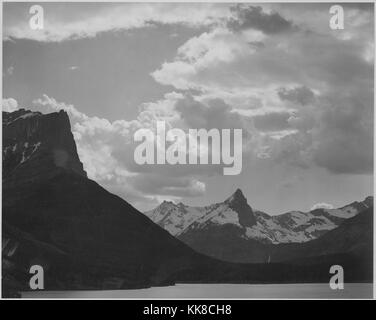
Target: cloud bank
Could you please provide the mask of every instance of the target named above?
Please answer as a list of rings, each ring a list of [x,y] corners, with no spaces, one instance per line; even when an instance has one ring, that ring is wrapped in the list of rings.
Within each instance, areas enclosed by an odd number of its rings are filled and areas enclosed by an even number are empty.
[[[373,174],[373,90],[374,52],[373,6],[345,5],[346,29],[333,31],[328,28],[328,4],[322,4],[163,4],[98,4],[90,6],[75,4],[65,7],[46,3],[46,30],[32,33],[27,23],[27,13],[18,11],[18,7],[5,4],[4,40],[27,39],[44,43],[97,38],[102,32],[130,32],[134,29],[179,25],[200,30],[199,34],[181,43],[175,52],[154,70],[150,70],[150,76],[161,85],[173,89],[159,100],[142,103],[136,119],[110,121],[104,118],[91,117],[79,111],[79,107],[60,102],[46,95],[34,101],[34,108],[51,110],[65,109],[69,113],[80,156],[90,177],[117,193],[137,202],[157,202],[164,198],[177,198],[204,195],[207,179],[221,172],[220,166],[137,166],[133,160],[133,133],[140,128],[154,128],[156,120],[164,120],[171,126],[186,130],[190,128],[243,128],[243,164],[250,166],[260,160],[270,167],[285,166],[302,169],[322,168],[332,175]],[[3,109],[14,110],[18,104],[12,99],[4,99]]]

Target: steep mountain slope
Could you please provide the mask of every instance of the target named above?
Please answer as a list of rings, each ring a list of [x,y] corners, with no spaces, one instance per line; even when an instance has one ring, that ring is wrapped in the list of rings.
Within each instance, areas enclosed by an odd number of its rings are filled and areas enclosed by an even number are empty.
[[[329,282],[329,268],[334,265],[341,265],[344,270],[345,282],[373,282],[373,207],[369,207],[357,215],[346,220],[337,228],[328,232],[318,239],[302,243],[272,244],[266,244],[252,239],[248,240],[238,236],[233,224],[219,226],[208,233],[198,231],[192,234],[188,243],[202,253],[227,261],[242,262],[243,268],[239,268],[234,275],[230,270],[227,274],[231,274],[232,281],[239,279],[254,281],[249,278],[249,272],[257,276],[258,282],[277,283],[291,282],[292,277],[294,282]],[[185,275],[186,279],[190,279],[191,275]],[[253,263],[248,264],[243,262]]]
[[[355,216],[350,218],[342,223],[339,227],[325,234],[319,238],[305,243],[299,244],[294,243],[275,245],[270,253],[270,260],[273,261],[299,260],[303,257],[314,257],[320,255],[342,254],[347,253],[352,255],[355,257],[368,257],[370,262],[372,258],[373,248],[373,207],[369,207]]]
[[[3,258],[6,273],[11,278],[12,270],[25,275],[30,265],[38,261],[52,272],[46,272],[47,289],[62,286],[66,288],[105,287],[108,281],[117,282],[117,287],[143,286],[163,283],[174,270],[169,269],[170,262],[176,267],[188,265],[201,257],[185,245],[157,226],[125,201],[107,191],[93,181],[88,179],[78,156],[67,114],[63,111],[45,115],[24,110],[20,110],[13,113],[3,112],[3,240],[6,245],[3,249]],[[24,288],[28,284],[21,280],[21,284]]]
[[[346,256],[347,260],[360,263],[368,268],[372,267],[373,222],[372,224],[373,211],[373,207],[369,207],[357,215],[343,222],[339,227],[329,231],[317,239],[301,243],[287,243],[281,244],[263,243],[253,239],[245,239],[240,232],[240,229],[231,224],[219,225],[205,232],[199,229],[193,230],[188,234],[182,234],[179,238],[184,242],[199,252],[226,261],[245,263],[287,263],[292,264],[305,261],[314,264],[324,257],[340,255]]]
[[[204,207],[190,207],[180,203],[165,202],[155,209],[145,213],[149,218],[195,250],[204,254],[221,260],[239,263],[268,263],[272,261],[285,261],[307,257],[305,249],[310,247],[302,245],[311,242],[333,232],[346,221],[355,217],[361,212],[373,207],[373,198],[369,197],[361,202],[354,202],[339,209],[318,209],[307,212],[295,211],[276,216],[272,216],[260,211],[252,210],[242,192],[238,189],[233,195],[223,202]],[[317,255],[336,254],[344,251],[338,250],[326,251],[324,247],[318,245],[319,249],[312,251]],[[358,239],[354,239],[354,246]]]
[[[371,205],[373,201],[372,197],[368,197],[362,202],[354,202],[344,207],[336,209],[318,209],[308,212],[294,211],[275,216],[271,216],[263,212],[256,210],[252,210],[240,189],[238,189],[233,195],[223,202],[204,207],[190,207],[181,203],[177,204],[165,201],[155,209],[145,213],[150,219],[168,231],[173,235],[184,240],[189,239],[191,233],[197,233],[199,229],[202,232],[209,233],[216,228],[221,228],[226,225],[226,230],[231,229],[239,238],[256,240],[265,243],[272,243],[274,244],[296,242],[300,243],[316,239],[327,232],[336,228],[345,220],[354,216]]]

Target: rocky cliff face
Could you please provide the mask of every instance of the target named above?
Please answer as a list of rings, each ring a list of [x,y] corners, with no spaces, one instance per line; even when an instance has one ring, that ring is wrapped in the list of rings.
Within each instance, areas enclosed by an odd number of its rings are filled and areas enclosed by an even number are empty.
[[[228,224],[232,224],[239,228],[253,227],[257,222],[252,208],[248,205],[247,200],[239,188],[229,198],[222,202],[203,207],[190,207],[182,203],[176,204],[170,201],[164,201],[161,205],[154,209],[145,213],[150,219],[168,231],[173,235],[178,237],[184,233],[189,233],[189,230],[198,229],[207,229],[213,226]]]
[[[244,227],[251,227],[255,225],[257,223],[256,218],[251,207],[248,205],[247,200],[244,195],[240,189],[237,189],[233,195],[228,199],[224,202],[228,204],[228,205],[233,211],[238,213],[238,216],[239,224]]]
[[[71,131],[69,119],[67,113],[63,111],[44,115],[38,112],[34,112],[23,109],[10,113],[3,111],[3,186],[9,188],[16,187],[20,184],[32,183],[38,180],[49,178],[61,172],[61,170],[73,172],[86,178],[86,173],[79,159],[76,146]]]
[[[12,113],[3,113],[3,243],[3,275],[11,287],[16,287],[22,290],[28,290],[29,267],[34,264],[41,264],[45,269],[46,289],[94,289],[143,287],[170,281],[171,274],[195,261],[202,260],[198,254],[154,224],[124,200],[108,192],[92,180],[88,179],[78,156],[67,114],[62,111],[45,115],[38,112],[19,110]]]

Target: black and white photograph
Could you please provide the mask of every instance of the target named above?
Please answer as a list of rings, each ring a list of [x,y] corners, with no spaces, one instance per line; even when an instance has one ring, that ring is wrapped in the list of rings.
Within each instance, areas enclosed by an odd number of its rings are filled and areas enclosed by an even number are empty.
[[[1,295],[3,299],[132,299],[140,300],[199,299],[373,299],[374,247],[373,197],[374,193],[374,2],[90,2],[36,2],[2,1],[2,86]],[[152,305],[142,310],[144,315],[166,313],[173,317],[178,309],[153,309]],[[231,305],[221,305],[222,309],[204,309],[206,313],[231,315]]]

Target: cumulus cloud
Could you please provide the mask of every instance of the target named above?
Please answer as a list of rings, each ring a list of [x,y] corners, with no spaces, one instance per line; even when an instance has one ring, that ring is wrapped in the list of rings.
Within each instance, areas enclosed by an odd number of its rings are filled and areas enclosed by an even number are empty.
[[[75,15],[70,8],[56,7],[49,11],[45,32],[31,32],[29,27],[12,18],[12,14],[5,14],[4,39],[23,38],[49,42],[94,37],[101,33],[177,24],[194,28],[201,33],[181,44],[174,55],[150,73],[154,80],[175,90],[155,101],[142,103],[136,118],[129,121],[121,120],[111,121],[103,118],[87,116],[71,105],[59,102],[47,96],[35,101],[38,107],[53,110],[64,109],[69,112],[80,155],[90,176],[116,193],[139,202],[155,203],[158,199],[201,195],[205,190],[205,178],[219,172],[221,168],[202,166],[139,166],[133,160],[134,143],[131,137],[138,128],[155,129],[155,121],[164,119],[170,127],[184,128],[242,128],[245,133],[243,141],[243,164],[259,159],[265,163],[304,168],[321,167],[333,174],[360,174],[371,173],[373,169],[373,71],[374,55],[373,12],[369,6],[347,6],[345,11],[346,29],[328,33],[328,7],[324,4],[262,4],[256,6],[223,4],[146,4],[130,4],[92,5],[86,14],[78,5]]]
[[[297,87],[290,89],[285,88],[281,88],[278,90],[278,94],[282,101],[283,100],[287,100],[301,105],[305,105],[313,102],[314,100],[315,95],[313,91],[307,87],[305,86],[300,86],[302,87]]]
[[[155,80],[163,84],[172,84],[176,89],[197,89],[202,91],[206,91],[207,86],[206,84],[213,76],[212,71],[225,66],[230,65],[240,57],[246,57],[251,53],[256,51],[257,49],[249,45],[248,41],[262,41],[263,35],[259,32],[252,32],[246,35],[235,35],[229,30],[222,28],[218,28],[204,33],[197,37],[194,37],[178,48],[176,61],[163,63],[160,69],[156,70],[151,74]],[[225,72],[222,78],[226,82]],[[247,41],[242,38],[246,37]],[[229,81],[226,85],[230,85]]]
[[[332,209],[335,207],[331,204],[325,203],[318,203],[316,204],[311,207],[311,211],[318,209]]]
[[[18,104],[16,100],[12,98],[4,98],[6,99],[2,99],[2,110],[8,112],[12,112],[18,109]]]
[[[236,31],[251,29],[259,30],[267,34],[272,34],[285,32],[293,29],[293,25],[291,21],[287,20],[278,13],[276,12],[267,13],[263,11],[263,7],[258,6],[241,5],[239,4],[231,8],[231,10],[236,17],[231,19],[230,20],[227,25],[229,29]]]
[[[266,113],[262,115],[256,115],[252,117],[256,129],[257,129],[261,131],[278,131],[285,130],[291,127],[290,126],[288,119],[289,120],[291,116],[292,115],[288,112],[273,112],[269,113]]]
[[[178,53],[174,61],[163,63],[161,67],[152,73],[153,78],[162,84],[171,85],[179,89],[195,89],[204,92],[235,92],[248,91],[258,98],[266,91],[286,86],[303,83],[307,87],[319,92],[346,87],[351,88],[354,81],[362,81],[371,77],[372,73],[367,62],[359,52],[359,48],[365,47],[367,43],[362,43],[341,41],[329,35],[306,34],[305,32],[294,33],[288,37],[276,36],[269,36],[263,40],[265,47],[256,50],[249,42],[263,39],[263,35],[254,32],[240,35],[224,30],[216,30],[192,39],[188,41],[178,49]],[[265,91],[256,93],[260,89]],[[227,49],[221,50],[221,46]]]
[[[178,49],[176,57],[172,61],[164,63],[151,74],[160,84],[171,85],[180,90],[197,90],[195,101],[214,100],[218,97],[230,107],[227,113],[238,113],[243,121],[251,117],[254,125],[253,140],[259,151],[252,154],[275,161],[301,167],[318,166],[323,167],[336,174],[344,173],[359,174],[372,172],[373,154],[373,69],[364,53],[373,41],[371,21],[356,23],[357,19],[371,13],[362,9],[349,9],[348,18],[352,25],[347,32],[353,32],[350,38],[333,33],[322,33],[319,26],[313,25],[311,30],[299,19],[300,26],[291,17],[296,7],[299,12],[304,8],[297,6],[284,6],[286,17],[278,12],[259,7],[239,5],[232,9],[233,16],[224,27],[219,27],[189,40]],[[203,111],[192,104],[192,114],[186,111],[187,120],[204,123]],[[328,12],[319,8],[317,19],[321,21]]]
[[[190,96],[187,97],[178,101],[175,106],[175,110],[179,113],[181,118],[185,123],[188,128],[203,128],[210,129],[215,128],[219,129],[234,128],[242,128],[249,132],[252,130],[252,124],[251,119],[247,117],[243,117],[237,113],[232,112],[232,107],[220,99],[215,99],[209,100],[205,103],[196,100]]]
[[[314,159],[317,164],[326,168],[335,173],[349,173],[360,174],[373,172],[373,122],[369,119],[373,118],[373,111],[363,105],[359,101],[353,100],[345,101],[338,105],[331,105],[322,113],[318,127],[314,130],[313,135],[314,139],[313,154]]]
[[[274,161],[304,167],[315,165],[326,168],[333,173],[366,173],[372,171],[373,101],[373,72],[369,66],[370,60],[364,54],[372,41],[369,22],[356,23],[360,18],[370,14],[367,10],[349,7],[348,12],[350,38],[333,33],[322,33],[320,27],[312,23],[309,30],[302,19],[293,17],[293,13],[302,11],[301,7],[292,5],[282,7],[263,5],[258,6],[242,5],[237,6],[149,4],[114,5],[105,8],[94,6],[87,19],[78,22],[64,14],[47,28],[49,36],[40,41],[62,41],[69,38],[94,36],[100,32],[111,30],[123,30],[148,26],[153,23],[172,24],[176,23],[188,25],[192,27],[205,25],[209,29],[183,43],[177,50],[175,58],[165,62],[150,74],[160,84],[174,86],[180,92],[171,92],[160,100],[146,103],[141,106],[139,115],[132,121],[118,120],[114,122],[82,114],[69,104],[64,107],[78,120],[74,125],[75,135],[86,148],[86,161],[94,177],[100,166],[89,154],[97,149],[105,156],[111,154],[111,160],[121,163],[126,175],[151,173],[151,168],[140,168],[132,162],[132,132],[141,127],[152,127],[156,120],[165,120],[172,126],[184,128],[242,128],[246,133],[246,148],[250,156],[269,158]],[[177,166],[168,172],[176,176],[193,175],[192,167],[181,168]],[[319,21],[328,13],[320,7],[313,6]],[[59,33],[59,23],[64,25],[66,34]],[[110,150],[101,149],[100,143],[111,146]],[[112,141],[123,144],[122,148],[114,147]],[[91,20],[96,27],[84,28]],[[9,23],[10,31],[16,25]],[[102,178],[107,174],[99,173]]]
[[[313,141],[311,134],[303,134],[300,132],[293,131],[288,134],[282,136],[278,139],[273,139],[273,137],[269,137],[265,139],[264,143],[269,146],[269,152],[270,156],[275,163],[292,165],[294,167],[305,168],[309,168],[313,164],[312,157],[312,153],[311,148]]]
[[[252,149],[251,145],[255,142],[253,134],[254,130],[252,120],[248,117],[244,117],[232,111],[231,107],[222,100],[218,99],[199,101],[189,94],[184,95],[175,93],[165,94],[165,99],[151,103],[145,103],[141,109],[138,119],[142,118],[153,119],[156,114],[158,115],[156,119],[165,121],[168,128],[180,128],[188,135],[190,129],[242,129],[243,137],[242,141],[236,141],[235,143],[242,143],[243,154]],[[184,177],[188,176],[201,178],[214,175],[223,174],[224,164],[220,164],[196,165],[188,163],[184,165],[148,165],[140,166],[135,163],[132,157],[132,161],[127,161],[128,169],[134,172],[146,172],[151,173],[158,171],[162,176],[167,175],[177,177]],[[126,149],[119,149],[113,155],[118,158],[125,158],[130,157],[134,154]],[[213,149],[215,150],[216,146],[210,145],[210,149],[206,147],[210,159]],[[189,146],[186,156],[193,151],[192,146]],[[149,128],[154,131],[155,127],[151,126]]]
[[[200,4],[146,3],[124,3],[126,4],[113,3],[84,5],[77,3],[73,3],[68,6],[44,3],[42,6],[45,12],[45,18],[44,29],[40,30],[32,30],[28,23],[29,19],[27,15],[29,7],[25,7],[25,4],[13,4],[4,5],[4,26],[3,36],[5,40],[16,39],[29,39],[46,42],[57,42],[75,39],[90,38],[94,37],[100,33],[114,31],[125,31],[139,28],[152,27],[156,24],[166,24],[171,25],[178,24],[195,28],[197,27],[208,26],[218,23],[218,19],[224,18],[231,15],[225,6],[217,6],[213,4]],[[24,16],[24,19],[16,19],[20,16]]]
[[[57,111],[62,109],[68,112],[71,120],[73,133],[77,144],[79,156],[89,176],[111,191],[118,194],[143,207],[147,204],[155,203],[159,197],[168,196],[177,199],[183,197],[192,197],[203,195],[205,191],[205,183],[201,180],[206,176],[220,173],[219,168],[214,166],[210,168],[192,165],[182,166],[159,165],[141,166],[136,164],[133,158],[135,143],[132,136],[136,130],[142,128],[149,128],[155,131],[155,120],[164,120],[172,125],[187,129],[193,124],[193,120],[186,117],[189,105],[195,103],[192,99],[173,92],[166,95],[164,99],[153,103],[144,104],[137,118],[130,121],[120,120],[110,121],[104,118],[91,117],[79,111],[75,106],[58,101],[46,95],[33,101],[34,109],[45,112]],[[211,111],[207,114],[202,113],[207,122],[215,112]],[[185,103],[181,103],[183,99],[188,99]],[[207,108],[200,104],[200,108]],[[222,121],[226,121],[225,116]]]

